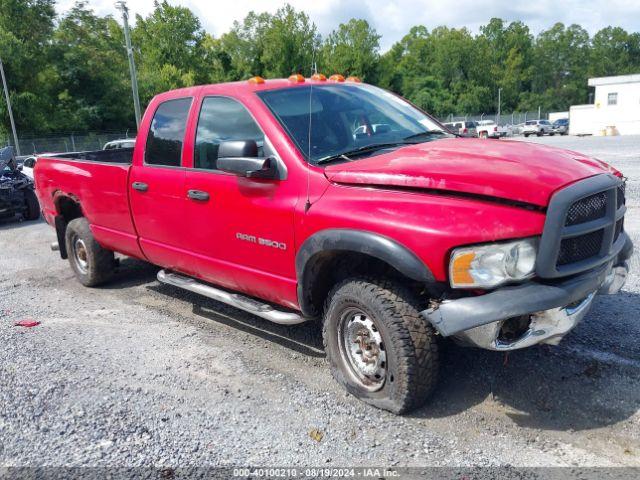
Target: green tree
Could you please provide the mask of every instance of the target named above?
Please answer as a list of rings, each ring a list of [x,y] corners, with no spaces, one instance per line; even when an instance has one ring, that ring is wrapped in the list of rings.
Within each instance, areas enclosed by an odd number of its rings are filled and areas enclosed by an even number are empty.
[[[54,108],[43,90],[53,73],[50,64],[50,42],[53,34],[55,14],[54,0],[0,0],[0,53],[2,57],[18,131],[45,131],[49,124],[49,118]],[[3,97],[0,101],[0,137],[6,137],[10,129],[6,105]]]
[[[345,24],[340,24],[338,28],[329,34],[322,47],[321,54],[321,69],[329,73],[339,73],[358,76],[367,81],[375,81],[379,58],[379,45],[380,35],[364,20],[352,19]]]
[[[523,106],[530,108],[537,108],[537,104],[532,106],[531,101],[536,101],[545,110],[563,109],[574,103],[585,103],[587,99],[587,74],[589,59],[589,35],[580,25],[573,25],[566,27],[561,23],[556,23],[553,27],[540,33],[535,44],[534,64],[535,74],[532,91],[534,95],[527,96]]]
[[[170,5],[166,0],[159,2],[155,0],[153,12],[145,18],[138,15],[132,37],[135,45],[140,51],[137,62],[139,66],[139,86],[142,104],[147,103],[153,95],[169,89],[190,86],[208,80],[208,73],[204,67],[205,52],[203,45],[206,35],[197,17],[188,8]]]
[[[640,70],[640,32],[630,33],[619,27],[606,27],[595,34],[591,42],[591,46],[589,60],[589,76],[604,76],[617,75],[631,73],[638,73]]]
[[[316,53],[319,49],[320,38],[315,25],[304,12],[298,12],[288,4],[278,10],[275,15],[271,17],[268,25],[263,34],[261,62],[264,67],[264,74],[269,77],[287,77],[293,73],[301,73],[308,74],[312,69],[313,63],[316,58]]]
[[[55,117],[56,129],[67,131],[117,129],[130,128],[135,126],[131,97],[130,83],[123,31],[116,21],[110,16],[102,17],[95,15],[85,1],[79,1],[60,21],[54,35],[52,50],[52,61],[58,78],[54,85],[56,91],[51,93],[56,106],[56,113]]]

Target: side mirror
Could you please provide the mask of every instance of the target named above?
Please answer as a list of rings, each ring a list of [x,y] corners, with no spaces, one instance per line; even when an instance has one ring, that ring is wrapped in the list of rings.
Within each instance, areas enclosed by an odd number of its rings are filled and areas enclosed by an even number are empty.
[[[239,140],[237,141],[227,141],[220,143],[218,151],[218,158],[237,157],[258,157],[258,146],[255,140]]]
[[[22,171],[23,169],[23,165],[21,164],[22,165],[18,165],[17,168],[18,171]]]
[[[277,164],[275,158],[271,157],[266,158],[258,157],[258,147],[255,140],[240,140],[238,141],[229,141],[221,143],[218,150],[218,158],[216,163],[217,169],[233,174],[249,178],[257,178],[270,179],[277,178]]]
[[[222,171],[248,178],[273,179],[278,178],[277,163],[274,157],[261,158],[255,157],[219,157],[217,160],[217,168]]]

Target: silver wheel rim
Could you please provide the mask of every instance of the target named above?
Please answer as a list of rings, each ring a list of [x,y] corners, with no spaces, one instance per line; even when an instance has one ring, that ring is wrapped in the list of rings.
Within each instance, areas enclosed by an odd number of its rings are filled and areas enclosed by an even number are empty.
[[[86,246],[83,240],[79,238],[76,238],[73,244],[74,256],[75,262],[77,266],[81,273],[86,274],[88,270],[87,251]]]
[[[369,391],[376,391],[382,388],[386,380],[387,368],[387,363],[385,347],[379,330],[375,322],[362,310],[355,308],[350,308],[341,316],[338,332],[341,356],[352,378],[362,387]]]

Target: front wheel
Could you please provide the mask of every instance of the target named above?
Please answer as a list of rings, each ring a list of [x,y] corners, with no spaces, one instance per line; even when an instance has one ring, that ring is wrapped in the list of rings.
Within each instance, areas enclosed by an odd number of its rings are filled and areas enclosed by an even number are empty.
[[[524,136],[526,138],[528,138],[530,134],[529,133],[525,133]]]
[[[83,285],[89,287],[97,286],[106,282],[112,277],[115,267],[115,261],[113,252],[103,248],[95,239],[90,229],[88,221],[82,217],[71,220],[68,224],[65,233],[66,248],[68,255],[69,261],[77,279]]]
[[[337,285],[330,294],[325,310],[323,333],[325,349],[334,378],[357,398],[375,406],[398,414],[407,412],[424,404],[436,384],[439,370],[438,349],[434,330],[419,314],[419,303],[415,295],[400,283],[381,278],[351,278]]]

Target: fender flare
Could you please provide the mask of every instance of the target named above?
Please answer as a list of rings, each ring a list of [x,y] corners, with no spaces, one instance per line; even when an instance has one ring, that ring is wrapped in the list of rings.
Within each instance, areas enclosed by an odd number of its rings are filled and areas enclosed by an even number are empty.
[[[304,294],[306,283],[305,272],[310,260],[319,253],[330,251],[340,251],[361,253],[378,259],[388,264],[397,270],[403,275],[415,281],[427,283],[434,283],[435,279],[431,271],[419,257],[405,246],[390,238],[373,232],[350,229],[326,229],[318,232],[306,239],[297,252],[295,262],[298,290],[298,298],[300,306],[304,312],[309,310],[309,303]]]

